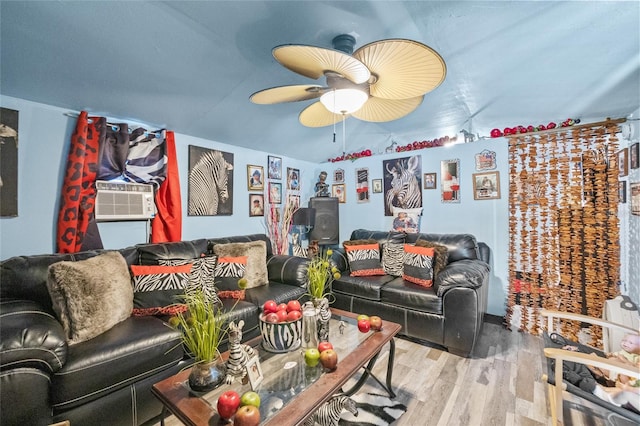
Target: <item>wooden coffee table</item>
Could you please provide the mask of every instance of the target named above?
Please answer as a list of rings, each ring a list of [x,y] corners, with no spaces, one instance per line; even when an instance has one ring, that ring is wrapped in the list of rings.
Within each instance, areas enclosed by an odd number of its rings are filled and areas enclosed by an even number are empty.
[[[265,351],[260,344],[260,337],[247,342],[258,350],[264,380],[256,390],[261,398],[260,412],[263,425],[299,425],[323,403],[338,392],[351,395],[358,391],[368,378],[373,378],[394,398],[391,386],[395,349],[394,337],[401,329],[400,324],[384,321],[382,330],[377,332],[359,333],[356,323],[356,315],[336,309],[332,309],[333,316],[330,323],[330,340],[339,356],[338,368],[332,372],[325,372],[321,366],[309,367],[305,365],[302,348],[288,353],[276,354]],[[241,394],[252,389],[249,384],[235,382],[231,385],[223,385],[207,393],[196,393],[190,390],[187,381],[190,368],[153,385],[152,391],[160,400],[166,409],[187,425],[215,425],[220,423],[216,408],[218,396],[228,390],[234,390]],[[386,343],[390,344],[385,384],[370,372],[383,347]],[[346,390],[342,389],[343,385],[361,369],[364,369],[361,377],[351,389]],[[224,353],[222,358],[226,359],[229,353]],[[342,320],[344,327],[339,327]]]

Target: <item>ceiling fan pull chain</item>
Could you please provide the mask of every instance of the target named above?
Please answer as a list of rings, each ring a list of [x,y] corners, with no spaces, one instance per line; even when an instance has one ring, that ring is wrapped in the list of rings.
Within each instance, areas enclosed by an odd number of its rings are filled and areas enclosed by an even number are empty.
[[[347,115],[343,113],[343,121],[342,119],[343,125],[343,156],[346,152],[346,119],[345,115]]]
[[[333,143],[337,142],[336,141],[336,121],[335,112],[333,115]],[[334,111],[335,109],[335,95],[334,97]],[[335,88],[334,91],[335,93]]]

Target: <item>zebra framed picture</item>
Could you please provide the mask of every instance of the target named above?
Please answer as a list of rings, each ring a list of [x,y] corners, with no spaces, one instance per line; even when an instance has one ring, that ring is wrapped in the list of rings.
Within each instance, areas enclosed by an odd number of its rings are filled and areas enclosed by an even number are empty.
[[[282,185],[281,183],[269,182],[269,196],[268,200],[270,204],[281,204],[282,202]]]
[[[272,156],[268,156],[268,179],[282,180],[282,160],[280,157]]]
[[[264,216],[264,194],[249,194],[249,216],[251,217]]]
[[[264,174],[262,166],[251,165],[247,165],[247,173],[248,191],[264,191],[264,183],[263,176]]]
[[[385,216],[393,216],[393,208],[413,209],[422,207],[422,197],[421,180],[422,176],[421,159],[421,155],[416,155],[409,157],[405,157],[388,160],[383,161],[385,203],[384,201]]]
[[[441,160],[441,201],[444,203],[460,203],[460,173],[459,166],[460,162],[458,158],[451,160]]]
[[[211,149],[189,145],[188,203],[188,216],[202,216],[233,215],[233,154]]]

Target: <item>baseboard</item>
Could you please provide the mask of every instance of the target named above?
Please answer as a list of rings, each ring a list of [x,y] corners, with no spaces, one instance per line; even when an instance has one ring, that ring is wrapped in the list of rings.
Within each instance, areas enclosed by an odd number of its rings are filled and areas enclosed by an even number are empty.
[[[499,325],[504,325],[505,321],[504,317],[491,314],[485,314],[483,320],[484,322]]]

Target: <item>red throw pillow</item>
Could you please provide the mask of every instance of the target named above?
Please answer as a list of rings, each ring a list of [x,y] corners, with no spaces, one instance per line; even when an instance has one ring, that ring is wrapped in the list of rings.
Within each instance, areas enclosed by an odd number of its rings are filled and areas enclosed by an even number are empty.
[[[426,287],[431,287],[433,284],[433,263],[435,251],[434,247],[422,247],[408,244],[404,244],[404,248],[405,254],[403,268],[403,279],[410,282]]]

